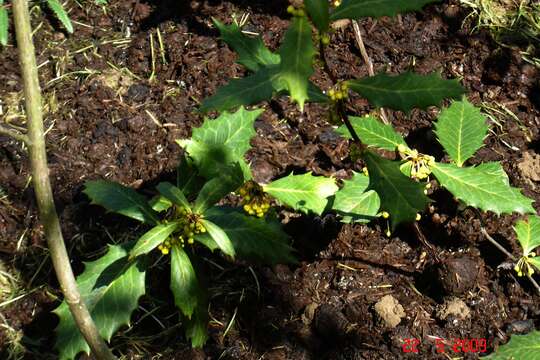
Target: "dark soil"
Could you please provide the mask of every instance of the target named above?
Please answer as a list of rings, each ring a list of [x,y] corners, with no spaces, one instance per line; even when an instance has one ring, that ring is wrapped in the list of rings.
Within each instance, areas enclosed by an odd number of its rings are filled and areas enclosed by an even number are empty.
[[[206,254],[211,296],[210,339],[203,350],[191,350],[183,336],[178,317],[158,267],[149,276],[149,289],[133,319],[133,327],[120,331],[111,342],[117,352],[130,358],[211,359],[387,359],[405,358],[446,359],[448,355],[475,359],[477,354],[456,354],[451,350],[455,339],[486,338],[490,353],[497,345],[507,341],[510,334],[540,328],[540,299],[526,279],[517,278],[512,270],[498,267],[507,260],[480,233],[481,225],[512,253],[520,252],[511,227],[517,217],[488,215],[461,209],[448,193],[434,188],[431,196],[435,200],[419,223],[431,247],[421,242],[412,228],[403,227],[388,239],[384,234],[386,224],[342,225],[333,217],[284,216],[299,256],[300,265],[269,268],[228,263],[217,255]],[[141,233],[136,224],[92,206],[80,191],[86,179],[109,178],[148,193],[159,180],[172,178],[181,151],[173,140],[190,136],[190,129],[203,121],[196,112],[199,102],[233,77],[246,74],[211,24],[211,16],[230,23],[233,15],[250,14],[247,30],[260,33],[269,47],[276,50],[288,23],[285,1],[110,1],[107,11],[87,3],[83,9],[71,2],[71,18],[77,21],[74,35],[67,36],[50,16],[34,16],[34,26],[43,23],[35,38],[46,109],[49,161],[57,205],[76,272],[82,271],[82,262],[97,258],[106,243],[123,241]],[[366,46],[377,71],[403,72],[409,69],[422,73],[441,71],[444,77],[461,78],[472,103],[492,107],[491,134],[472,162],[501,161],[512,183],[540,205],[538,174],[521,163],[525,153],[536,160],[540,151],[540,90],[537,69],[521,59],[517,50],[499,48],[485,32],[471,34],[461,24],[467,12],[453,1],[427,7],[424,13],[403,15],[400,19],[362,20]],[[50,312],[58,303],[59,292],[47,254],[45,239],[37,220],[26,153],[16,142],[0,135],[0,185],[5,196],[0,201],[0,260],[10,272],[19,275],[22,298],[1,308],[0,347],[3,359],[13,352],[14,336],[22,336],[26,359],[54,358],[52,330],[58,321]],[[342,178],[363,166],[347,158],[348,144],[333,134],[321,105],[308,105],[302,114],[284,98],[264,104],[266,111],[257,122],[257,135],[249,154],[257,181],[265,182],[295,170]],[[11,46],[0,51],[0,94],[4,119],[23,126],[21,84],[15,47]],[[340,80],[368,75],[349,26],[335,32],[329,54],[330,68]],[[422,151],[443,155],[430,128],[438,110],[389,114],[394,126]],[[390,293],[402,306],[406,316],[391,330],[375,315],[374,304]],[[446,300],[459,297],[470,309],[468,317],[440,315]],[[150,35],[157,45],[157,28],[164,41],[166,64],[157,57],[153,82]],[[364,99],[352,98],[350,112],[361,115],[372,110]],[[419,355],[403,352],[405,339],[419,339]],[[313,80],[322,87],[329,87],[328,75],[317,73]],[[436,353],[435,338],[443,338],[447,355]],[[234,324],[223,334],[234,315]]]

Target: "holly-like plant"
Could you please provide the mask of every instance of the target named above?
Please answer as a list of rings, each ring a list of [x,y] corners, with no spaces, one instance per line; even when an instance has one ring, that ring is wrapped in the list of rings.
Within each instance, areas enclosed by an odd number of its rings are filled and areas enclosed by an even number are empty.
[[[341,201],[333,208],[344,214],[347,221],[353,217],[347,213],[355,209],[354,218],[367,220],[374,214],[376,205],[380,203],[380,214],[390,218],[392,230],[402,223],[415,222],[430,200],[425,194],[426,180],[431,174],[458,199],[473,207],[497,213],[535,213],[531,200],[522,195],[520,190],[510,186],[507,176],[499,163],[488,163],[477,166],[464,166],[467,160],[481,147],[488,129],[481,112],[465,100],[455,102],[440,114],[435,131],[441,144],[449,156],[451,163],[436,162],[433,156],[422,154],[408,146],[403,138],[389,126],[378,121],[376,114],[362,118],[346,115],[345,103],[351,90],[366,98],[373,106],[408,112],[414,108],[424,109],[439,104],[446,98],[460,99],[465,91],[456,80],[444,80],[437,74],[421,75],[410,72],[399,75],[380,74],[366,78],[342,81],[335,78],[325,60],[325,50],[330,40],[330,21],[342,19],[356,19],[368,16],[391,16],[404,11],[418,10],[431,0],[404,1],[390,0],[367,1],[363,0],[346,0],[332,10],[326,0],[304,1],[305,8],[288,7],[293,18],[277,54],[272,52],[263,44],[262,38],[246,36],[237,24],[225,25],[214,19],[223,40],[238,53],[238,62],[254,73],[244,78],[232,80],[203,102],[201,111],[217,110],[222,111],[272,98],[275,94],[286,93],[303,109],[305,101],[325,102],[330,110],[328,119],[331,124],[343,123],[337,132],[353,140],[352,154],[365,162],[370,178],[357,174],[345,184],[344,191],[355,200],[344,208]],[[309,81],[316,63],[322,64],[336,84],[325,93]],[[389,160],[374,152],[372,148],[395,151],[401,156],[401,160]],[[319,39],[318,56],[313,38]],[[367,214],[358,213],[364,208],[368,208]],[[312,24],[318,33],[314,38]]]
[[[108,341],[121,326],[128,324],[132,313],[137,307],[138,299],[145,294],[145,276],[151,259],[156,253],[169,256],[170,274],[170,287],[176,305],[181,313],[186,334],[194,347],[201,347],[207,339],[207,288],[200,283],[202,275],[197,266],[197,249],[205,247],[213,251],[218,249],[231,260],[237,257],[267,264],[296,262],[288,239],[271,207],[271,197],[299,211],[321,214],[328,204],[329,199],[338,189],[333,179],[314,176],[310,174],[291,175],[262,186],[251,181],[251,171],[243,157],[250,147],[249,141],[255,135],[254,122],[262,110],[248,111],[242,108],[234,113],[224,113],[215,120],[206,120],[200,128],[194,129],[191,139],[179,140],[187,152],[178,168],[176,185],[166,181],[157,185],[157,195],[149,199],[130,188],[117,183],[101,180],[86,182],[84,192],[95,204],[143,223],[150,228],[136,241],[111,246],[103,257],[87,264],[77,283],[102,336]],[[63,302],[55,311],[61,320],[55,332],[57,336],[56,346],[62,359],[73,359],[79,352],[89,352],[89,348],[79,332],[68,310],[67,303]],[[238,207],[219,205],[220,201],[231,193],[238,198]]]
[[[532,275],[536,271],[540,271],[540,254],[533,251],[540,246],[540,217],[536,216],[531,216],[526,219],[517,222],[514,228],[518,241],[522,248],[522,253],[515,266],[515,270],[519,276],[528,275]]]
[[[444,98],[461,99],[464,91],[456,80],[443,80],[439,74],[421,75],[410,72],[396,76],[383,74],[361,79],[341,81],[334,78],[325,60],[324,51],[330,40],[330,21],[348,18],[390,16],[406,11],[417,10],[433,0],[344,0],[335,10],[330,8],[327,0],[305,0],[305,9],[288,8],[293,17],[278,53],[271,52],[258,37],[248,37],[237,24],[227,25],[215,21],[223,40],[239,53],[238,61],[253,73],[245,78],[232,80],[201,104],[202,112],[217,110],[223,113],[215,120],[207,119],[200,128],[194,130],[190,139],[177,140],[185,153],[179,166],[177,184],[162,183],[157,186],[159,194],[150,200],[125,186],[105,181],[87,182],[85,192],[95,204],[140,221],[151,227],[138,241],[110,247],[106,256],[88,264],[78,283],[102,336],[108,340],[123,325],[127,323],[145,289],[145,275],[148,261],[159,250],[164,255],[170,255],[171,285],[176,304],[183,317],[186,334],[194,346],[202,346],[206,339],[207,295],[195,262],[197,248],[204,246],[213,251],[219,249],[228,258],[243,257],[267,263],[292,262],[294,258],[285,233],[281,229],[271,205],[280,204],[305,213],[321,214],[331,209],[345,222],[367,222],[378,216],[389,219],[393,231],[399,224],[417,221],[430,200],[426,195],[431,175],[458,199],[470,206],[495,213],[534,213],[532,202],[509,184],[509,180],[501,165],[493,162],[472,166],[464,166],[482,145],[488,129],[483,115],[464,98],[441,112],[435,126],[438,139],[448,155],[450,163],[437,162],[434,157],[411,148],[391,126],[380,122],[376,114],[365,117],[348,116],[344,110],[350,89],[366,98],[375,106],[408,112],[412,109],[439,105]],[[249,141],[255,134],[253,123],[263,110],[246,111],[242,106],[251,105],[285,92],[303,109],[306,100],[328,104],[330,124],[342,123],[336,132],[353,140],[351,156],[361,158],[367,166],[365,173],[355,173],[339,190],[334,179],[308,174],[293,174],[266,184],[256,184],[244,156],[250,147]],[[72,358],[80,352],[89,350],[63,303],[56,311],[61,320],[57,332],[57,345],[62,359]],[[311,22],[317,30],[319,60],[336,84],[325,93],[309,81],[317,55]],[[232,194],[239,206],[235,207],[220,205],[220,200]],[[376,153],[374,149],[394,151],[397,159],[389,160]],[[239,107],[235,113],[226,112]]]

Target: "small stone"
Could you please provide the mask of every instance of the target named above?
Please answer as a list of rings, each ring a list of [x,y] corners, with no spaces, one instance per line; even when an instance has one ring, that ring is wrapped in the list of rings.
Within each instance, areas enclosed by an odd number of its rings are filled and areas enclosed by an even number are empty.
[[[452,316],[458,319],[463,320],[470,316],[470,309],[461,299],[457,298],[452,298],[446,300],[437,313],[437,317],[442,320],[446,320],[448,317]]]
[[[406,315],[404,309],[395,298],[391,295],[386,295],[377,302],[374,307],[375,310],[380,319],[382,320],[386,327],[395,328]]]

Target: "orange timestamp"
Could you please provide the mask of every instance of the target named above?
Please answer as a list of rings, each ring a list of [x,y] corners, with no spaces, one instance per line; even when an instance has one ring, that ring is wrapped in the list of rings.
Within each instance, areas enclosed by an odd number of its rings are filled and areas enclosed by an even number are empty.
[[[484,338],[456,339],[450,341],[446,341],[441,338],[433,338],[434,344],[437,353],[453,352],[454,353],[483,353],[487,352],[487,340]],[[407,338],[403,340],[402,349],[403,353],[418,353],[419,351],[418,347],[421,345],[420,339],[414,338]]]

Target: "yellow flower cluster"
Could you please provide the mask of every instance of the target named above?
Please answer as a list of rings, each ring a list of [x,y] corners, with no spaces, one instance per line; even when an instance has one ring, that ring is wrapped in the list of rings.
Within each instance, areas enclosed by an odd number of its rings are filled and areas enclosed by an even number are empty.
[[[347,83],[343,82],[345,83],[338,84],[335,89],[331,89],[328,91],[328,95],[332,101],[336,101],[340,100],[345,99],[348,97],[348,87]]]
[[[426,179],[431,173],[431,166],[435,165],[435,160],[433,156],[422,154],[416,150],[412,150],[406,146],[402,144],[398,145],[398,150],[402,155],[411,165],[411,177],[418,179]]]
[[[270,208],[270,201],[269,197],[265,194],[260,185],[259,185],[253,181],[248,181],[238,190],[238,194],[242,197],[242,203],[244,211],[250,215],[253,215],[259,217],[263,217]]]
[[[174,244],[178,244],[183,247],[187,241],[188,244],[194,244],[194,235],[201,233],[206,233],[206,229],[200,220],[200,216],[192,213],[192,212],[182,207],[177,207],[177,220],[180,223],[179,230],[174,233],[171,237],[158,246],[158,248],[165,256],[169,253],[171,248]]]
[[[287,12],[292,15],[297,17],[301,17],[305,16],[305,11],[302,9],[296,9],[293,5],[289,5],[287,8]]]
[[[514,269],[517,273],[519,277],[524,276],[524,272],[525,270],[527,276],[531,276],[534,272],[534,271],[533,267],[529,264],[528,260],[528,256],[529,256],[533,257],[537,255],[533,252],[532,252],[526,257],[524,256],[520,258],[516,265],[515,265]]]

